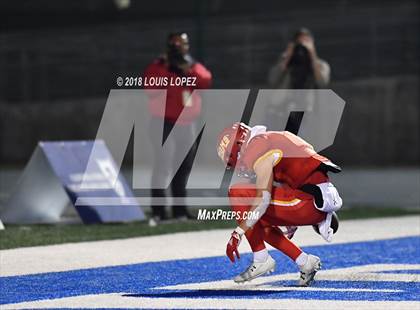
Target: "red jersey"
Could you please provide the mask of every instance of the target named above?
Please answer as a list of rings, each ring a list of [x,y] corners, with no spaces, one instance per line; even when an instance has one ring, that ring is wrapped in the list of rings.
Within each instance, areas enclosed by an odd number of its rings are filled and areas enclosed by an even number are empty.
[[[249,171],[254,171],[254,167],[257,162],[270,156],[273,156],[273,177],[274,181],[286,183],[293,188],[298,188],[307,183],[312,183],[309,179],[313,172],[323,163],[330,163],[329,159],[316,153],[313,147],[303,139],[287,131],[268,131],[254,137],[242,148],[240,158],[240,165]]]
[[[201,64],[196,61],[184,76],[189,77],[193,77],[195,82],[195,86],[177,86],[173,85],[163,86],[145,86],[145,89],[166,89],[166,103],[163,97],[163,93],[156,96],[156,93],[149,93],[149,109],[152,116],[163,118],[174,123],[178,120],[179,124],[188,124],[195,120],[201,113],[201,97],[197,92],[193,93],[193,89],[205,89],[210,87],[212,79],[211,73]],[[144,78],[148,80],[152,78],[165,78],[168,82],[180,76],[180,74],[169,70],[167,63],[164,58],[159,58],[147,67],[144,74]],[[184,109],[186,109],[182,119],[177,120],[179,116]]]

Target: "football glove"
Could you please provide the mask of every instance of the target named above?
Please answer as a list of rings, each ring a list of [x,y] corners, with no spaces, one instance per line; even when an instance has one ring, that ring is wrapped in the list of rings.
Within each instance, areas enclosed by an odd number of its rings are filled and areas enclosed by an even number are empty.
[[[226,248],[226,254],[232,263],[235,262],[235,254],[238,260],[239,258],[240,260],[239,250],[238,252],[238,247],[241,241],[243,230],[238,227],[239,228],[235,229],[232,233],[229,241]]]

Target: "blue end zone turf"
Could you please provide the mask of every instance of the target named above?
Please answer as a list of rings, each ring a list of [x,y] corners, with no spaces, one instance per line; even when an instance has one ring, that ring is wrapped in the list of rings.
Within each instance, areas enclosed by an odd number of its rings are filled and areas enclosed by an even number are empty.
[[[13,303],[91,294],[116,293],[124,292],[121,296],[154,297],[207,298],[261,298],[280,299],[289,298],[331,300],[367,300],[420,301],[420,282],[382,281],[317,281],[314,286],[321,289],[316,291],[300,290],[211,290],[170,290],[153,288],[179,284],[213,281],[230,279],[247,267],[251,259],[251,254],[244,254],[238,264],[232,265],[225,256],[195,259],[179,260],[106,267],[31,275],[4,277],[0,277],[1,297],[1,304]],[[324,270],[374,264],[420,264],[420,237],[401,238],[377,241],[306,247],[305,251],[321,256]],[[290,260],[277,251],[270,251],[271,255],[278,261],[276,274],[297,272],[296,268]],[[384,289],[401,290],[401,292],[355,291],[337,291],[320,290],[324,288],[360,288],[377,290]],[[388,271],[380,273],[418,274],[418,270],[411,270],[409,265],[406,270]],[[291,287],[296,283],[291,281],[278,281],[269,284],[273,286]]]

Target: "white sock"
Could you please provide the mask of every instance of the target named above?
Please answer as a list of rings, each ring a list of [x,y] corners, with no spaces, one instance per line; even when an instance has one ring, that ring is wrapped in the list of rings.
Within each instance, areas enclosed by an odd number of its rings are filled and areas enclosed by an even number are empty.
[[[298,266],[301,267],[305,265],[308,259],[308,254],[307,254],[304,252],[302,252],[296,259],[295,261]]]
[[[268,251],[266,248],[264,249],[253,253],[253,261],[256,263],[262,263],[266,261],[267,261],[269,254],[268,255]]]

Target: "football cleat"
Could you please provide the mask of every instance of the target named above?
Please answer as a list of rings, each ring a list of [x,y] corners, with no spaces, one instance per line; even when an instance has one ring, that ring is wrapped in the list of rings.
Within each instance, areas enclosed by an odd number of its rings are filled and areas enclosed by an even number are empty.
[[[310,286],[312,283],[314,279],[315,275],[321,268],[321,262],[319,257],[312,255],[309,254],[308,257],[306,264],[301,267],[300,268],[300,278],[298,282],[298,286]]]
[[[273,273],[276,265],[276,263],[272,257],[268,255],[268,259],[266,261],[262,263],[254,262],[243,272],[234,278],[234,282],[237,283],[242,283],[248,281],[250,281],[262,275],[267,274]]]

